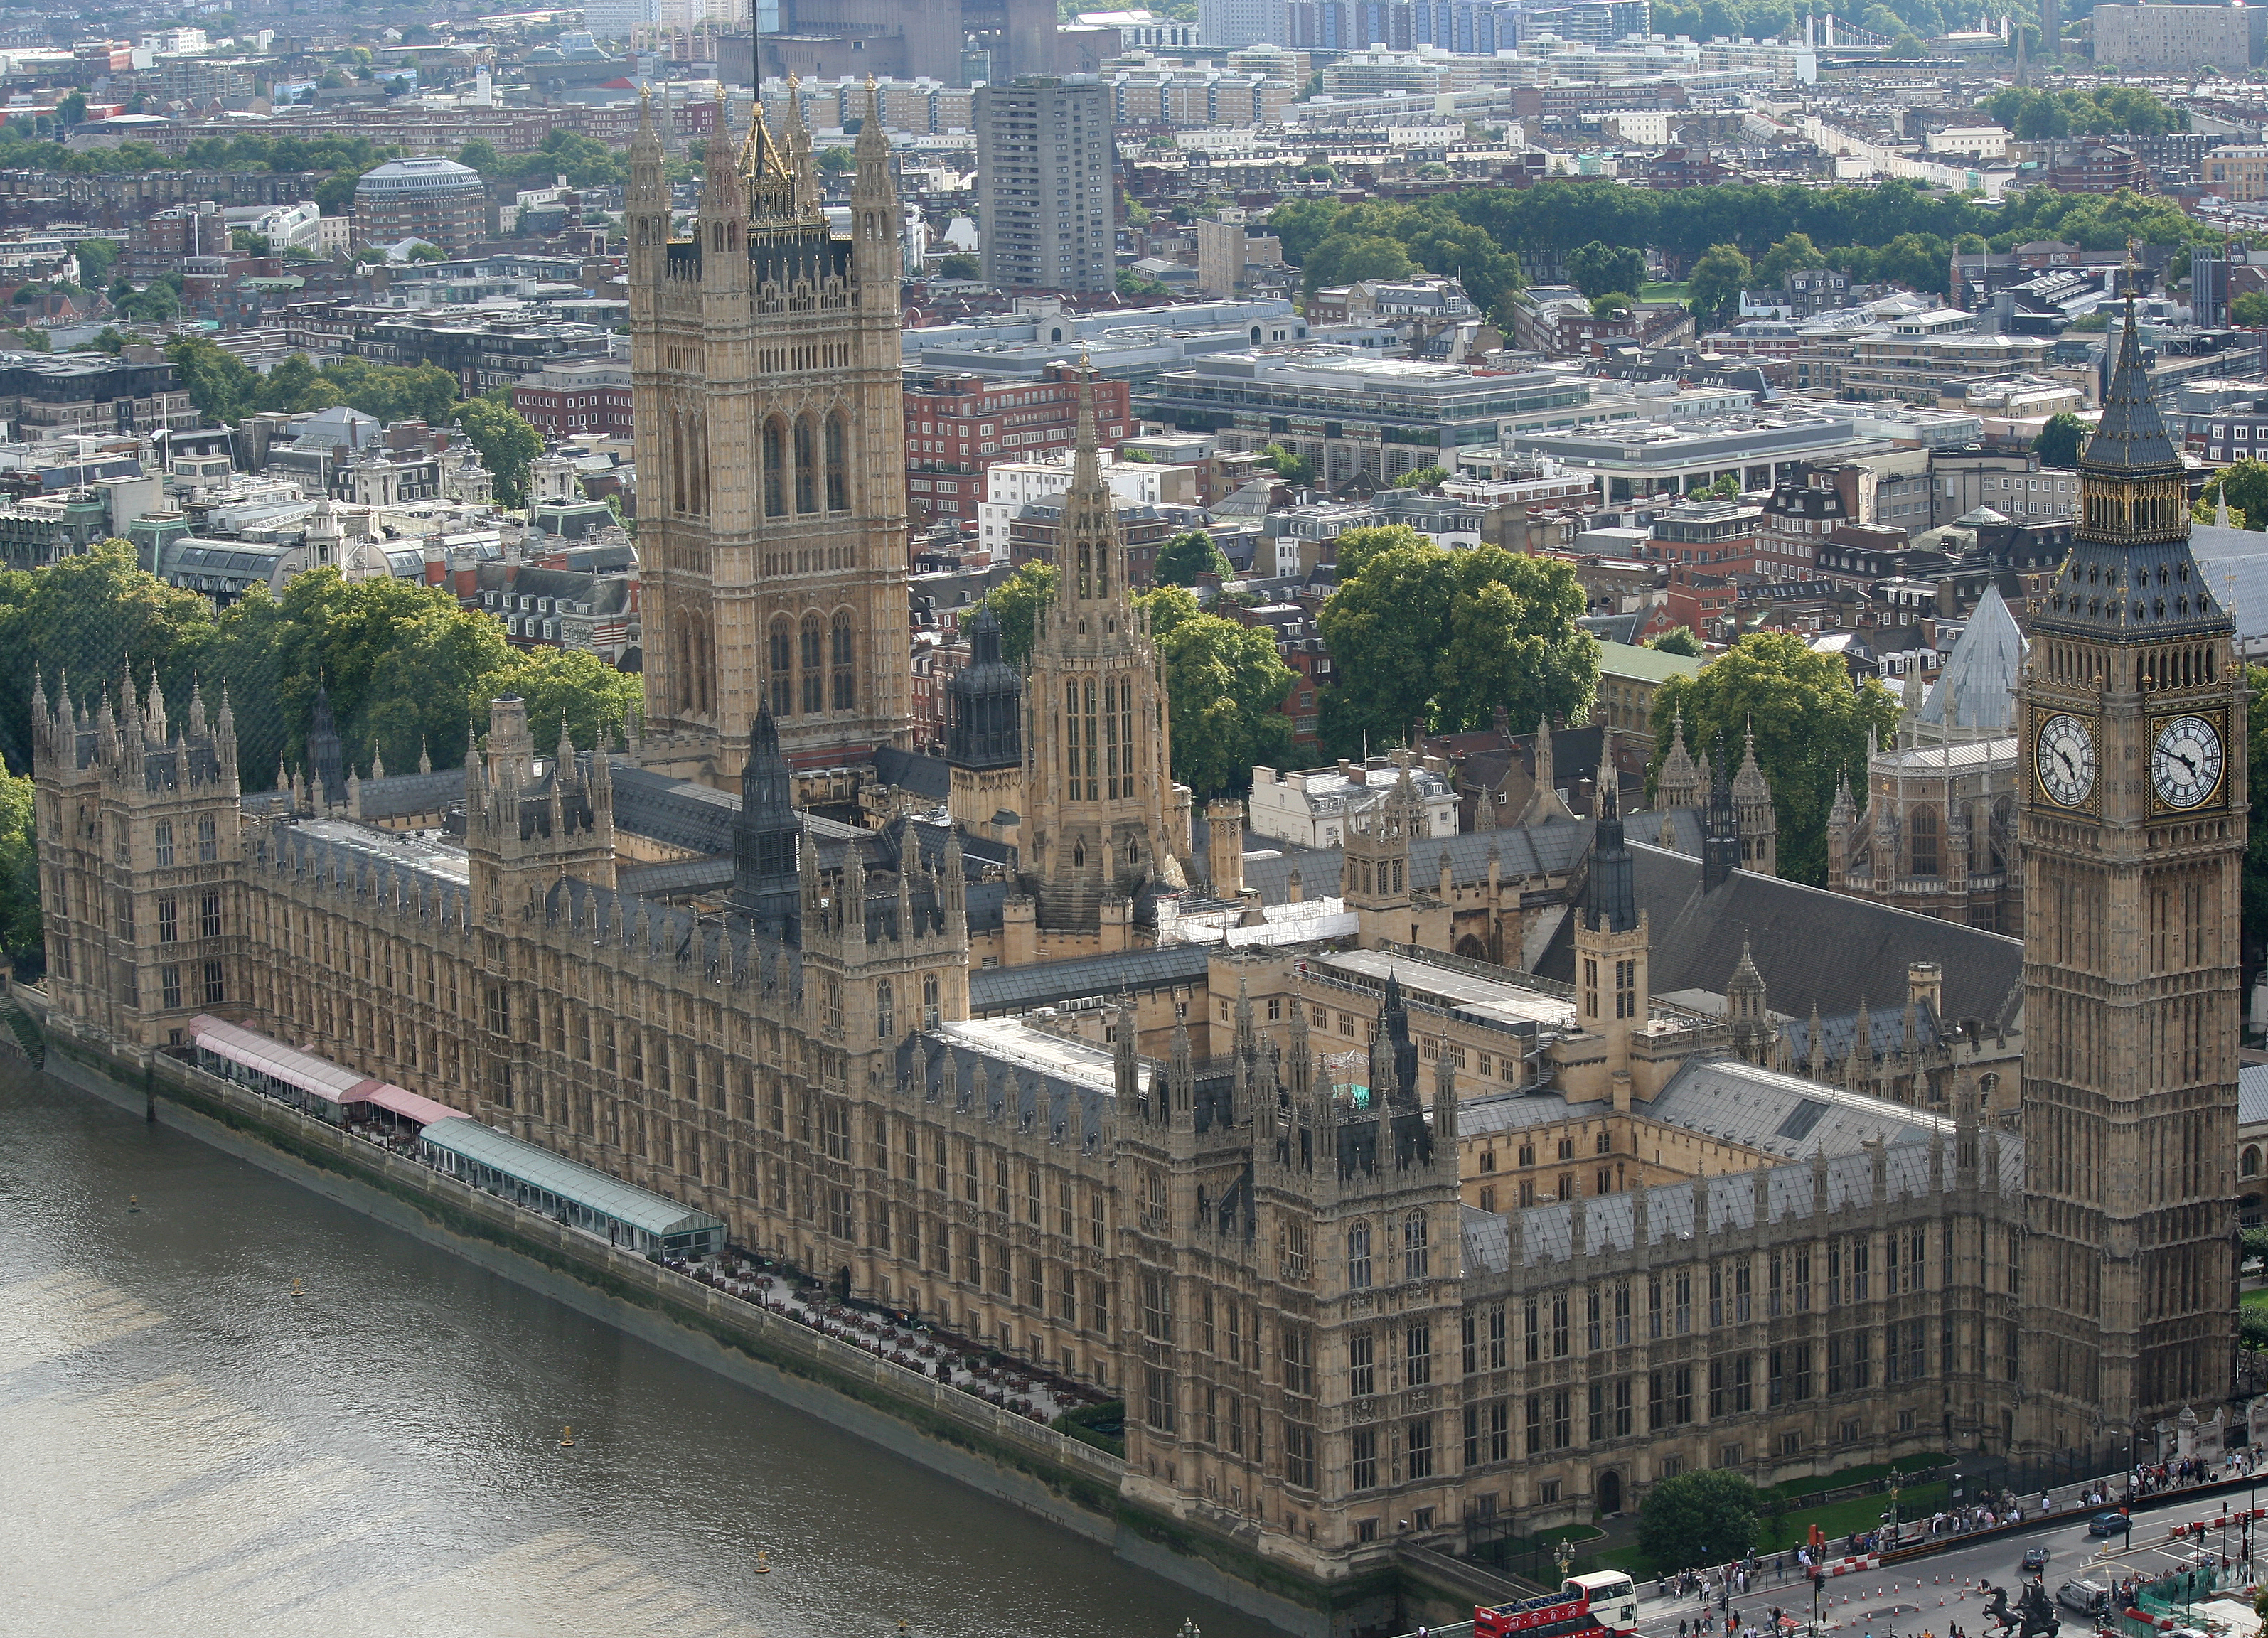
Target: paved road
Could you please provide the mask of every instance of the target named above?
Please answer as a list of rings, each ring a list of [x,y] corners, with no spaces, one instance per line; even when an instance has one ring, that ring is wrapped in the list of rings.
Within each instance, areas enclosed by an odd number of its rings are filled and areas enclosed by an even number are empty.
[[[2022,1587],[2020,1559],[2026,1548],[2041,1545],[2051,1552],[2045,1583],[2051,1596],[2065,1581],[2081,1577],[2103,1583],[2131,1575],[2154,1576],[2190,1562],[2186,1552],[2165,1544],[2172,1524],[2237,1514],[2248,1502],[2247,1492],[2236,1491],[2179,1501],[2134,1515],[2131,1547],[2122,1538],[2090,1539],[2085,1526],[2094,1509],[2077,1511],[2064,1522],[1947,1550],[1883,1568],[1830,1578],[1819,1610],[1822,1627],[1881,1638],[1928,1632],[1943,1636],[1951,1622],[1973,1634],[1982,1627],[1985,1599],[1972,1590],[1979,1578],[2007,1590],[2012,1607]],[[1804,1578],[1792,1573],[1781,1582],[1767,1568],[1746,1597],[1732,1600],[1742,1620],[1763,1627],[1774,1604],[1808,1620],[1811,1591]],[[1647,1583],[1639,1607],[1639,1638],[1675,1638],[1678,1622],[1699,1612],[1694,1598],[1655,1598]],[[2066,1630],[2092,1630],[2092,1623],[2058,1608]],[[2268,1557],[2268,1521],[2255,1530]],[[2217,1558],[2221,1545],[2218,1532],[2208,1532],[2207,1544]],[[2238,1532],[2233,1524],[2228,1534],[2230,1554],[2235,1554]],[[2268,1473],[2263,1473],[2262,1500],[2268,1503]]]

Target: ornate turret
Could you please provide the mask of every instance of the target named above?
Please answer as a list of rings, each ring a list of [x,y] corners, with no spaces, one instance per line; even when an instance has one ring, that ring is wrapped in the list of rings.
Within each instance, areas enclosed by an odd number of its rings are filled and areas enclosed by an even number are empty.
[[[981,606],[968,625],[972,659],[946,684],[950,711],[946,760],[956,767],[982,769],[1014,766],[1021,761],[1021,722],[1024,684],[1020,676],[1003,659],[1001,626],[990,606]]]
[[[753,724],[741,777],[742,810],[734,823],[733,905],[752,919],[763,935],[791,944],[798,942],[797,918],[800,819],[792,806],[791,776],[782,753],[776,723],[766,701]]]
[[[1699,771],[1685,743],[1681,709],[1674,713],[1672,738],[1659,771],[1656,782],[1657,806],[1662,809],[1691,808],[1700,804]]]
[[[1725,884],[1743,862],[1738,817],[1728,780],[1724,770],[1725,758],[1720,742],[1704,819],[1703,852],[1703,883],[1705,892]]]
[[[1727,985],[1727,1017],[1731,1026],[1733,1051],[1751,1064],[1764,1066],[1770,1059],[1777,1032],[1770,1020],[1766,985],[1753,959],[1748,942],[1744,939],[1742,957]]]
[[[1742,760],[1730,786],[1742,849],[1742,867],[1761,874],[1777,875],[1776,838],[1777,824],[1772,792],[1756,759],[1753,723],[1746,730]]]
[[[306,744],[313,797],[319,812],[345,806],[347,799],[343,749],[326,686],[320,679],[312,706]]]

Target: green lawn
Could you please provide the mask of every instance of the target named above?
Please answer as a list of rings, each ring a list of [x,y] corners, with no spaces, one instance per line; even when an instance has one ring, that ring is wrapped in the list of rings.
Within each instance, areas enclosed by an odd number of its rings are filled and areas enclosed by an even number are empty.
[[[1780,1516],[1776,1531],[1769,1519],[1756,1550],[1760,1556],[1775,1554],[1801,1544],[1815,1524],[1837,1548],[1852,1532],[1875,1528],[1891,1504],[1889,1491],[1881,1490],[1819,1506],[1793,1509]],[[1892,1465],[1873,1465],[1786,1483],[1775,1488],[1786,1501],[1805,1495],[1882,1478],[1893,1473],[1945,1466],[1942,1456],[1904,1457]],[[1899,1492],[1898,1510],[1903,1520],[1944,1508],[1950,1500],[1948,1480],[1906,1485]],[[1621,1568],[1641,1579],[1651,1579],[1655,1567],[1635,1545],[1579,1557],[1578,1568]]]
[[[1650,302],[1685,301],[1689,299],[1689,285],[1683,282],[1670,283],[1651,282],[1643,285],[1637,294],[1640,300]]]
[[[2240,1303],[2243,1304],[2268,1308],[2268,1288],[2258,1289],[2241,1293]]]

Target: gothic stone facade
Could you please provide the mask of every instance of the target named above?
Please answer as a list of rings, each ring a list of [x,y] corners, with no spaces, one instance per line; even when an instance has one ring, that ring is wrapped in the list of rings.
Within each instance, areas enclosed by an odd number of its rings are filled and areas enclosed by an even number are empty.
[[[745,726],[769,701],[791,760],[806,765],[861,761],[879,744],[906,743],[910,714],[896,197],[880,119],[858,143],[850,239],[836,239],[825,217],[807,134],[796,115],[777,143],[759,116],[739,155],[722,139],[711,143],[699,215],[691,238],[674,237],[660,142],[643,107],[626,202],[637,464],[648,494],[643,533],[647,765],[722,783],[737,776]]]
[[[223,1012],[726,1219],[733,1238],[1126,1395],[1133,1490],[1327,1579],[1360,1568],[1405,1519],[1428,1537],[1550,1524],[1637,1497],[1664,1473],[1730,1461],[1764,1479],[2000,1435],[2019,1144],[1955,1119],[1853,1097],[1887,1140],[1705,1179],[1643,1185],[1491,1213],[1464,1204],[1461,1108],[1488,1104],[1454,1065],[1448,1010],[1411,1003],[1393,980],[1366,988],[1367,1039],[1334,1060],[1309,1025],[1350,993],[1278,959],[1222,958],[1207,998],[1230,1010],[1225,1053],[1199,1061],[1182,1032],[1161,1061],[1137,1056],[1130,1016],[1098,1047],[1022,1018],[969,1022],[964,868],[952,835],[801,834],[763,868],[794,870],[792,909],[696,917],[605,885],[613,781],[605,758],[533,752],[508,701],[465,777],[461,848],[290,804],[239,800],[225,713],[175,728],[154,689],[85,713],[42,701],[37,773],[55,1006],[123,1046],[163,1050],[199,1010]],[[1665,1033],[1635,1027],[1614,1047],[1583,1022],[1581,989],[1564,1000],[1566,1061],[1608,1086]],[[1767,1078],[1791,1098],[1806,1083],[1723,1057],[1687,1065]]]

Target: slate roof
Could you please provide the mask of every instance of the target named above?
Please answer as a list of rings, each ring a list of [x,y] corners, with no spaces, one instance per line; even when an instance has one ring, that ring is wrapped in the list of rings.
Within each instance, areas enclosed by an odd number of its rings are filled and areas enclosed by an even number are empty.
[[[1608,1106],[1603,1101],[1571,1102],[1563,1093],[1506,1091],[1458,1102],[1457,1124],[1460,1138],[1593,1118],[1605,1113]]]
[[[2229,621],[2195,565],[2185,516],[2169,530],[2137,531],[2131,536],[2108,531],[2100,539],[2082,520],[2061,573],[2033,605],[2032,621],[2036,633],[2061,633],[2136,642],[2217,634],[2229,628]],[[2096,430],[2077,463],[2083,476],[2117,481],[2167,481],[2183,471],[2152,394],[2140,355],[2133,305],[2129,296],[2116,364]]]
[[[873,759],[880,782],[887,787],[901,788],[941,803],[947,799],[950,790],[950,766],[943,758],[903,750],[886,745],[876,749]]]
[[[2008,730],[2014,726],[2014,694],[2026,650],[2026,641],[1997,587],[1988,587],[1948,656],[1918,712],[1922,721],[1944,724],[1948,699],[1955,701],[1960,727]]]
[[[1874,1057],[1892,1060],[1905,1052],[1905,1011],[1903,1001],[1876,1008],[1870,1005],[1868,1035]],[[1849,1054],[1857,1032],[1856,1009],[1845,1013],[1821,1015],[1820,1031],[1824,1045],[1822,1063],[1840,1065]],[[1779,1032],[1786,1045],[1788,1062],[1797,1064],[1805,1062],[1809,1047],[1810,1021],[1808,1016],[1780,1024]],[[1934,1047],[1940,1037],[1939,1020],[1935,1009],[1925,1003],[1914,1008],[1917,1044],[1926,1050]]]
[[[1904,1105],[1756,1067],[1735,1057],[1696,1058],[1683,1064],[1644,1112],[1652,1120],[1731,1142],[1768,1150],[1792,1159],[1822,1152],[1830,1157],[1859,1152],[1863,1142],[1877,1139],[1894,1144],[1925,1142],[1934,1131],[1951,1135],[1952,1121]]]
[[[732,828],[742,805],[739,794],[616,761],[612,767],[616,828],[703,855],[728,854],[733,847]],[[873,833],[815,814],[803,813],[804,832],[821,842],[836,846]]]
[[[930,1100],[948,1100],[993,1120],[1009,1121],[1093,1151],[1098,1145],[1116,1097],[1114,1059],[1106,1049],[1030,1028],[1012,1019],[995,1019],[949,1025],[907,1037],[896,1054],[900,1084],[921,1088]],[[1145,1061],[1139,1071],[1146,1085],[1153,1071]],[[983,1071],[983,1097],[978,1096],[979,1067]]]
[[[2241,1127],[2268,1122],[2268,1064],[2241,1066],[2238,1077],[2238,1120]]]
[[[463,799],[465,776],[462,768],[437,769],[430,773],[389,775],[387,779],[364,781],[359,786],[360,810],[364,820],[376,820],[416,813],[443,812]]]
[[[1637,900],[1648,917],[1652,941],[1649,977],[1655,994],[1693,988],[1722,993],[1746,944],[1766,984],[1770,1008],[1790,1017],[1852,1012],[1860,1000],[1896,1014],[1908,994],[1908,965],[1933,960],[1942,967],[1942,1012],[1948,1018],[1980,1017],[1989,1025],[2014,1027],[2021,1009],[2022,941],[1777,878],[1738,870],[1712,893],[1701,892],[1701,861],[1632,840]],[[1572,925],[1565,920],[1535,964],[1537,974],[1567,983],[1573,981]]]
[[[1634,1249],[1638,1201],[1644,1196],[1648,1245],[1691,1238],[1697,1218],[1706,1230],[1749,1229],[1756,1224],[1759,1177],[1768,1222],[1809,1217],[1815,1208],[1814,1176],[1823,1171],[1825,1205],[1830,1212],[1865,1205],[1872,1200],[1874,1155],[1864,1151],[1826,1158],[1821,1165],[1785,1162],[1768,1168],[1493,1214],[1463,1208],[1463,1245],[1468,1272],[1503,1274],[1512,1267],[1512,1230],[1519,1230],[1521,1266],[1534,1267],[1567,1260],[1576,1254],[1626,1255]],[[1883,1152],[1885,1199],[1919,1200],[1932,1194],[1930,1142],[1894,1141]],[[2013,1194],[2024,1186],[2023,1144],[2020,1138],[1987,1128],[1978,1143],[1985,1186]],[[1941,1148],[1941,1187],[1952,1186],[1954,1146],[1948,1140]]]
[[[1022,1010],[1060,1002],[1203,982],[1207,969],[1209,946],[1193,944],[1169,944],[1025,966],[972,968],[969,973],[971,1014],[978,1016]]]

